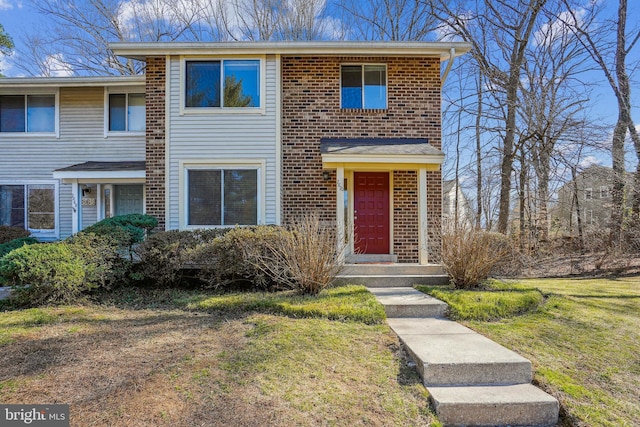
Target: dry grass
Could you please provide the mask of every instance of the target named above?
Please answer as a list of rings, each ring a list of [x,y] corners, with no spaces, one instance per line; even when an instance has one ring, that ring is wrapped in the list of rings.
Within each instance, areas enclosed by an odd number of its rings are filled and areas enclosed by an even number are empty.
[[[4,403],[69,403],[71,410],[71,426],[303,426],[330,425],[402,426],[431,424],[434,420],[427,407],[426,392],[415,373],[405,367],[397,340],[387,326],[319,319],[298,319],[252,312],[211,313],[163,308],[124,308],[86,305],[79,306],[0,312],[0,400]]]

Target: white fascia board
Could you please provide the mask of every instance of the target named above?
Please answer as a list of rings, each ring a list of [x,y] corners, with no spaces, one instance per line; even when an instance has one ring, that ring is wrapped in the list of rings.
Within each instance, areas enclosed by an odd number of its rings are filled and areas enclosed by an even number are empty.
[[[116,55],[134,59],[143,60],[148,56],[181,55],[250,55],[262,54],[286,55],[357,56],[438,56],[442,62],[450,59],[451,48],[455,48],[456,57],[469,51],[471,46],[468,42],[363,42],[315,41],[317,42],[236,42],[216,43],[212,42],[144,43],[126,42],[109,44]]]
[[[78,179],[76,180],[88,179],[106,181],[113,179],[145,179],[146,172],[143,170],[138,171],[66,171],[54,171],[52,176],[56,179]]]
[[[387,163],[392,164],[444,164],[444,155],[361,155],[326,154],[322,154],[322,159],[323,163],[370,163],[383,164]]]
[[[0,88],[5,87],[99,87],[115,85],[122,86],[139,86],[145,84],[145,75],[137,76],[117,76],[95,77],[9,77],[0,79]]]

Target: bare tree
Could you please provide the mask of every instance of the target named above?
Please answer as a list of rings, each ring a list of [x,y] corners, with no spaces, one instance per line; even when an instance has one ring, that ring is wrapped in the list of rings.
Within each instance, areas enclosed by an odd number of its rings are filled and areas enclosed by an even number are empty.
[[[521,80],[519,115],[521,140],[528,158],[520,160],[532,164],[536,177],[536,188],[529,193],[535,196],[532,210],[537,212],[532,224],[536,240],[547,241],[549,229],[548,207],[550,198],[551,167],[557,144],[561,141],[576,141],[575,134],[586,126],[585,110],[589,101],[589,90],[579,77],[586,69],[585,64],[587,58],[583,50],[577,42],[573,33],[563,25],[558,25],[554,14],[550,14],[547,8],[546,19],[534,35],[534,42],[528,50],[523,65],[523,76]]]
[[[593,2],[581,7],[578,12],[575,2],[568,0],[562,0],[568,11],[558,17],[563,23],[574,32],[582,47],[586,49],[593,60],[602,71],[617,100],[618,116],[613,133],[611,150],[614,175],[614,183],[612,193],[613,202],[610,240],[613,245],[620,241],[624,216],[624,185],[625,157],[624,142],[628,131],[636,150],[636,155],[640,160],[640,138],[634,124],[631,113],[631,89],[629,75],[627,71],[627,57],[640,38],[640,28],[634,28],[630,36],[627,31],[627,18],[628,4],[627,0],[619,0],[617,14],[612,25],[604,25],[600,18],[603,12],[601,3]],[[633,211],[636,217],[640,212],[640,163],[635,173],[635,187],[633,205]],[[608,32],[610,28],[614,29],[612,34]],[[630,42],[626,43],[629,36]]]
[[[338,4],[343,13],[343,23],[349,27],[348,33],[350,38],[361,40],[384,40],[399,41],[403,40],[420,41],[435,37],[432,32],[436,27],[436,20],[431,11],[430,3],[412,0],[339,0]]]
[[[510,210],[511,185],[515,148],[516,124],[521,72],[527,47],[534,31],[540,11],[547,0],[484,0],[479,2],[474,9],[469,7],[466,1],[459,1],[455,8],[450,5],[451,1],[437,0],[433,10],[453,33],[472,44],[472,54],[490,86],[497,90],[491,95],[499,101],[504,112],[504,136],[502,144],[501,178],[498,223],[498,232],[506,233],[508,229]]]

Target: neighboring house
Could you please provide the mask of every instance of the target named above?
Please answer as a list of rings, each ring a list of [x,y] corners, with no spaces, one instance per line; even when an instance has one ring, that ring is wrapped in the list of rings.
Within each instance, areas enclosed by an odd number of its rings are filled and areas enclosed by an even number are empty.
[[[455,226],[453,225],[472,226],[475,222],[474,215],[470,205],[460,185],[456,185],[456,180],[445,180],[443,183],[443,195],[442,210],[443,224],[445,228]]]
[[[22,113],[28,122],[33,114],[53,116],[53,129],[31,135],[28,130],[1,131],[0,187],[22,195],[0,205],[0,218],[5,224],[8,210],[17,212],[10,222],[23,225],[43,236],[64,237],[105,216],[140,210],[158,218],[162,229],[185,229],[256,224],[281,224],[303,214],[316,213],[350,243],[348,251],[364,260],[385,256],[391,261],[427,264],[438,259],[442,208],[441,152],[441,63],[469,50],[468,43],[306,42],[242,42],[234,43],[118,43],[111,45],[117,55],[146,62],[145,77],[46,79],[0,79],[0,122],[18,97],[24,97]],[[141,92],[145,94],[145,127],[139,126]],[[34,200],[44,193],[51,198],[41,206]],[[37,101],[49,101],[44,111],[37,108]],[[30,94],[50,96],[46,100],[28,98]],[[35,223],[46,213],[49,223]]]
[[[103,218],[123,213],[144,211],[145,149],[145,76],[132,77],[32,78],[0,78],[0,224],[24,227],[41,240],[53,240],[67,236]]]
[[[597,165],[593,165],[576,175],[576,181],[571,181],[562,186],[558,192],[558,202],[551,214],[553,220],[566,230],[577,229],[577,216],[580,211],[583,226],[605,227],[609,225],[612,209],[612,193],[614,173],[612,168]],[[630,198],[633,186],[633,180],[631,174],[625,174],[625,197],[629,206],[631,202]]]

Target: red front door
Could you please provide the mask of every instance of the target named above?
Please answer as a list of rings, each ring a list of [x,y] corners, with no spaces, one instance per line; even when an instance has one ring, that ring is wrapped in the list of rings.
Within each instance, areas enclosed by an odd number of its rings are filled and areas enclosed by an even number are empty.
[[[369,172],[354,172],[354,242],[356,253],[369,254],[389,254],[389,248],[389,173]]]

